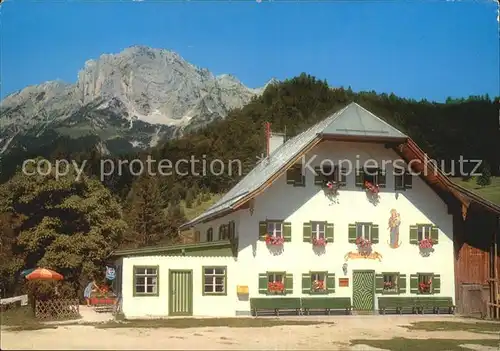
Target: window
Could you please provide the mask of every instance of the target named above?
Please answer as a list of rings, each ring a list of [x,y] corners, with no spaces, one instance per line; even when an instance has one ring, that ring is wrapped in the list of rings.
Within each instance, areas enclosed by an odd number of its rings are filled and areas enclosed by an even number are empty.
[[[339,168],[339,166],[334,166],[330,164],[323,164],[320,166],[315,167],[315,177],[314,181],[315,185],[325,186],[329,181],[338,182],[339,186],[346,185],[347,171],[345,168]]]
[[[203,295],[227,295],[226,288],[226,267],[203,267],[203,282],[204,286],[203,291]]]
[[[221,224],[219,228],[219,240],[228,240],[229,238],[229,226],[226,224]]]
[[[368,182],[374,185],[378,185],[380,188],[384,188],[386,184],[386,179],[385,170],[373,167],[368,167],[363,169],[357,169],[356,174],[356,186],[364,188],[367,181]]]
[[[356,223],[356,234],[357,238],[361,237],[365,239],[370,241],[372,240],[371,229],[371,223]]]
[[[134,266],[134,296],[141,295],[145,295],[158,296],[158,266],[152,266],[138,267]]]
[[[287,171],[286,176],[286,180],[287,184],[291,184],[294,186],[305,186],[305,177],[303,174],[302,165],[303,164],[299,163],[293,166],[289,169]]]
[[[285,273],[283,272],[268,272],[267,275],[268,279],[267,288],[267,293],[270,294],[284,294],[286,290],[285,289]]]
[[[413,179],[411,174],[407,172],[402,173],[404,174],[395,174],[395,190],[402,190],[411,189],[412,187],[412,179]]]
[[[419,242],[424,239],[431,239],[431,237],[432,225],[417,225],[417,239]]]
[[[418,276],[418,292],[421,294],[432,294],[433,290],[433,274],[423,273],[419,273]]]
[[[316,239],[325,239],[325,231],[326,227],[325,222],[312,222],[311,225],[312,233],[312,237]]]
[[[327,273],[325,272],[311,272],[310,276],[311,278],[311,292],[320,293],[325,293],[327,290],[326,283],[327,285],[326,277],[327,279]]]
[[[200,242],[200,238],[201,234],[200,236],[200,231],[195,231],[194,237],[194,241],[196,242]]]
[[[206,241],[208,242],[212,242],[213,240],[213,228],[209,228],[207,231],[207,237]]]
[[[396,273],[384,273],[383,276],[383,293],[397,293],[398,291],[398,274]]]
[[[382,272],[384,273],[376,274],[375,278],[376,292],[378,294],[397,295],[406,293],[406,275],[398,272]]]
[[[276,237],[282,237],[283,235],[283,223],[279,222],[267,222],[267,230],[268,234],[273,236]]]

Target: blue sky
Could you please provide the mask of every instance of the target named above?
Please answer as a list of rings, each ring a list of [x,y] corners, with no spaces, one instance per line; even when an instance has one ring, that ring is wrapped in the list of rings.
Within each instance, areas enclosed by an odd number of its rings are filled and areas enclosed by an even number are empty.
[[[139,44],[176,51],[187,60],[216,74],[231,73],[251,88],[261,86],[271,78],[284,79],[306,72],[328,81],[331,86],[350,86],[355,90],[374,90],[418,99],[443,100],[448,96],[457,97],[480,94],[499,95],[499,34],[495,1],[386,1],[290,2],[278,1],[258,3],[252,0],[227,2],[177,2],[145,0],[141,2],[94,1],[40,2],[6,0],[1,7],[1,23],[2,97],[28,85],[59,79],[73,83],[86,60],[96,58],[105,53],[116,53],[129,46]]]

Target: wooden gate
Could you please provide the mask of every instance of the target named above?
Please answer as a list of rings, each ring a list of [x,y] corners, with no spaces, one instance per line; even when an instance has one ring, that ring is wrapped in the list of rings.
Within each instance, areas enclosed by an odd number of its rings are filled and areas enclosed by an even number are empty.
[[[169,315],[174,316],[191,316],[193,313],[193,276],[191,270],[169,270]]]
[[[374,310],[375,288],[375,271],[353,271],[353,309],[359,311],[370,311]]]

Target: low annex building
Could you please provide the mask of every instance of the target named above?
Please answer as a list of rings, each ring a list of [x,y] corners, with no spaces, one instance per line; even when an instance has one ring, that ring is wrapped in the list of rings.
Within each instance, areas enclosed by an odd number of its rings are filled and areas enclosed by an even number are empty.
[[[127,318],[178,316],[228,316],[249,315],[269,311],[273,313],[325,311],[405,312],[452,312],[460,299],[459,289],[466,279],[486,282],[492,290],[491,308],[498,303],[498,286],[492,282],[498,269],[498,253],[491,250],[483,257],[489,268],[481,277],[457,275],[457,271],[468,271],[461,266],[460,250],[471,242],[470,237],[484,236],[489,248],[498,241],[500,207],[491,203],[456,185],[429,164],[425,155],[409,137],[357,104],[352,103],[288,141],[280,134],[268,135],[269,155],[205,213],[183,225],[181,229],[193,229],[198,239],[196,243],[167,247],[155,247],[115,252],[117,263],[117,284],[122,296],[122,310]],[[482,233],[467,229],[468,211],[486,216],[488,224]],[[412,172],[421,171],[425,165],[429,174],[416,176]],[[349,160],[353,169],[348,169],[341,160]]]

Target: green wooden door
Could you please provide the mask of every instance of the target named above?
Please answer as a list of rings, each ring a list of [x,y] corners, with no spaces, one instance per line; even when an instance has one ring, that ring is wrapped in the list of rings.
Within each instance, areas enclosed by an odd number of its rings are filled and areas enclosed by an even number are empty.
[[[353,271],[353,309],[360,311],[368,311],[374,309],[375,287],[375,271]]]
[[[169,315],[174,316],[191,316],[193,313],[193,282],[192,271],[188,270],[169,270]]]

